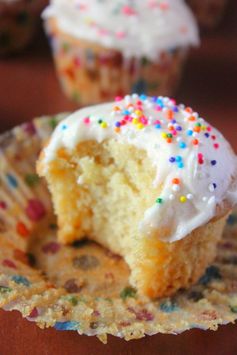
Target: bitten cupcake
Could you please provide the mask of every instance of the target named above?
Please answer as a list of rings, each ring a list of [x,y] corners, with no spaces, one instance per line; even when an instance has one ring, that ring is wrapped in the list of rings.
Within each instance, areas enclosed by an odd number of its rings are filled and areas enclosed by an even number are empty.
[[[201,0],[203,1],[197,0],[187,0],[187,2],[191,7],[201,27],[205,29],[209,29],[213,28],[218,25],[221,19],[225,9],[228,0]]]
[[[52,0],[43,15],[46,30],[49,35],[57,70],[63,89],[67,96],[82,105],[90,103],[97,103],[107,100],[111,100],[117,95],[123,95],[128,92],[148,93],[153,96],[161,93],[166,95],[171,94],[178,84],[185,58],[189,47],[198,45],[199,41],[198,31],[195,20],[191,12],[183,0],[169,0],[163,1],[155,0],[113,1],[107,0],[103,1],[93,0],[86,1],[64,0]]]
[[[48,1],[46,0],[1,0],[0,3],[0,55],[4,55],[13,53],[17,52],[29,44],[32,39],[35,32],[40,19],[40,15],[44,7],[47,5]]]
[[[175,101],[166,97],[151,97],[134,95],[123,98],[117,98],[115,102],[86,108],[75,112],[59,124],[47,146],[43,151],[38,163],[38,173],[46,179],[51,193],[59,228],[58,238],[61,243],[71,243],[77,239],[90,238],[123,257],[131,270],[130,283],[141,293],[150,297],[167,296],[182,288],[187,287],[197,281],[207,267],[215,258],[217,244],[221,237],[226,218],[237,201],[237,159],[230,146],[221,134],[189,107],[177,105]]]

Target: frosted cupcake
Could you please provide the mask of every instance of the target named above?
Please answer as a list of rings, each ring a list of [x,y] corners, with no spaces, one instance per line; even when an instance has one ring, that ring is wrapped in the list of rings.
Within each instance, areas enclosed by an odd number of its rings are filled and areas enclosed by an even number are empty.
[[[150,297],[166,296],[197,281],[207,267],[215,258],[217,244],[221,237],[226,219],[237,200],[237,160],[229,144],[217,130],[212,127],[193,110],[165,97],[151,97],[133,95],[119,98],[115,102],[86,108],[78,111],[66,118],[56,129],[49,143],[42,153],[38,165],[39,174],[45,177],[52,195],[55,212],[58,218],[59,233],[58,238],[61,243],[69,243],[86,237],[95,241],[124,257],[131,270],[130,283],[142,293]]]
[[[213,28],[218,25],[221,19],[227,3],[227,0],[201,0],[203,1],[197,0],[187,0],[188,3],[191,7],[201,27],[204,28],[208,29]]]
[[[35,32],[40,19],[40,14],[43,9],[46,5],[48,1],[46,0],[1,0],[0,3],[0,55],[4,55],[16,52],[28,45],[32,39]]]
[[[49,6],[43,14],[46,30],[49,35],[57,70],[63,89],[67,96],[82,105],[90,103],[97,103],[107,100],[111,100],[116,96],[129,92],[148,93],[153,96],[161,93],[166,95],[171,94],[178,84],[185,58],[189,47],[198,45],[199,41],[197,26],[193,16],[183,0],[152,1],[113,1],[107,0],[103,1],[93,0],[86,1],[64,0],[52,0]]]

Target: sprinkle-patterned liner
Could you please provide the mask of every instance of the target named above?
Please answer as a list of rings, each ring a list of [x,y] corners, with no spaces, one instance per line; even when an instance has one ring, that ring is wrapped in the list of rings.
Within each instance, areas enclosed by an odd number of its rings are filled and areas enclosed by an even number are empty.
[[[218,325],[234,322],[237,318],[237,214],[233,214],[229,219],[225,230],[224,237],[219,246],[216,260],[206,271],[197,284],[187,290],[181,290],[173,297],[153,301],[138,294],[128,283],[129,270],[123,259],[98,245],[87,240],[76,242],[70,246],[63,246],[57,243],[57,226],[52,211],[49,195],[46,188],[35,172],[35,163],[39,152],[56,125],[66,115],[60,115],[53,117],[44,117],[22,125],[0,136],[0,251],[0,306],[6,310],[17,310],[30,321],[35,322],[41,328],[54,327],[58,330],[75,330],[80,334],[95,335],[106,344],[108,333],[128,340],[158,333],[168,333],[177,334],[192,328],[217,330]]]
[[[222,18],[225,8],[227,4],[228,0],[207,0],[203,1],[197,0],[187,0],[187,2],[191,7],[193,11],[197,18],[198,22],[202,28],[206,29],[210,29],[215,27],[218,25]]]
[[[178,86],[188,50],[180,48],[173,48],[169,51],[163,51],[156,63],[146,58],[136,59],[137,58],[126,59],[120,51],[105,48],[89,41],[79,40],[65,33],[59,29],[55,20],[49,19],[45,24],[46,31],[49,37],[56,68],[61,85],[64,92],[70,99],[81,105],[85,105],[104,102],[113,100],[115,96],[123,96],[127,93],[137,92],[138,93],[146,93],[150,95],[172,95]]]
[[[40,14],[43,9],[47,4],[48,0],[36,0],[32,1],[24,0],[17,0],[12,2],[4,1],[0,1],[0,55],[6,55],[17,52],[26,46],[30,43],[36,31],[40,21]]]

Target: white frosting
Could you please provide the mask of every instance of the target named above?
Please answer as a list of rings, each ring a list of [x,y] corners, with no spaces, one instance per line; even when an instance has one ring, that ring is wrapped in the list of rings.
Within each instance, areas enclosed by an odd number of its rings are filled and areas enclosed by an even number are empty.
[[[150,98],[143,95],[139,97],[135,94],[111,103],[88,107],[75,112],[58,125],[49,144],[45,149],[43,164],[46,173],[50,162],[55,159],[57,150],[61,147],[65,147],[71,152],[80,141],[95,140],[99,142],[112,138],[118,141],[130,144],[145,150],[152,161],[157,171],[153,186],[163,186],[159,198],[145,213],[139,227],[145,233],[162,226],[170,227],[170,234],[165,236],[165,240],[174,241],[181,239],[193,230],[211,220],[217,213],[217,208],[222,208],[227,204],[230,209],[237,201],[237,159],[229,144],[217,130],[212,127],[189,108],[182,105],[176,106],[174,100],[162,97]],[[171,133],[172,137],[166,136]]]
[[[178,47],[186,47],[190,45],[199,45],[199,40],[198,31],[196,22],[190,10],[183,0],[83,0],[51,0],[50,4],[43,14],[44,20],[53,17],[57,19],[57,24],[63,31],[76,37],[98,43],[106,47],[120,50],[125,57],[146,57],[155,60],[162,51],[167,50],[171,50]]]

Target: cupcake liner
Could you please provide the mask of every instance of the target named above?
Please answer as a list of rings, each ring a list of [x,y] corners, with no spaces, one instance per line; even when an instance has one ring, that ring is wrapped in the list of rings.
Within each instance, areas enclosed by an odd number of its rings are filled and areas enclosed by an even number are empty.
[[[11,243],[16,243],[24,251],[27,247],[27,240],[36,222],[42,219],[51,209],[51,205],[46,188],[42,182],[41,184],[36,174],[34,165],[42,145],[45,140],[44,135],[49,135],[53,128],[57,123],[56,119],[52,118],[50,122],[47,119],[47,125],[48,131],[45,126],[42,133],[43,123],[43,119],[39,130],[36,123],[28,123],[16,128],[0,137],[0,179],[1,183],[0,187],[0,230],[3,236]]]
[[[47,0],[37,0],[33,1],[21,0],[17,0],[13,2],[3,1],[0,4],[0,55],[5,55],[16,52],[29,44],[33,37],[35,33],[40,20],[40,14],[43,9],[47,4]]]
[[[140,338],[147,334],[166,333],[177,334],[193,328],[210,329],[216,330],[218,325],[234,322],[237,318],[237,212],[230,216],[223,238],[218,247],[218,254],[214,264],[208,268],[197,284],[187,290],[181,290],[172,297],[154,300],[138,295],[137,291],[129,285],[129,270],[123,259],[95,243],[84,240],[76,242],[70,246],[60,245],[57,240],[57,227],[50,203],[50,198],[44,183],[35,176],[35,163],[40,150],[47,140],[55,126],[65,115],[42,118],[16,128],[0,137],[0,162],[1,170],[0,199],[0,225],[1,229],[0,248],[0,306],[7,310],[19,310],[22,315],[42,328],[54,327],[58,330],[74,330],[81,334],[98,336],[101,341],[106,342],[108,333],[128,340]],[[17,228],[19,221],[25,225]],[[35,202],[28,206],[29,199]]]
[[[220,22],[227,4],[228,0],[206,0],[202,1],[198,0],[187,0],[188,3],[191,7],[193,11],[196,16],[199,23],[201,27],[208,29],[214,28]]]
[[[45,22],[46,31],[49,36],[56,68],[62,88],[66,95],[71,99],[81,105],[111,100],[116,96],[122,96],[127,92],[145,93],[152,95],[171,95],[177,87],[186,57],[187,51],[182,48],[173,48],[172,50],[162,52],[157,62],[151,62],[148,58],[134,59],[123,58],[123,54],[115,50],[104,48],[96,44],[89,42],[77,39],[63,32],[58,28],[55,20],[51,19]]]

